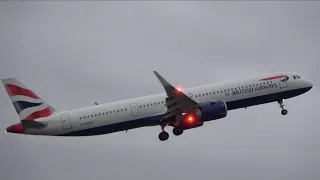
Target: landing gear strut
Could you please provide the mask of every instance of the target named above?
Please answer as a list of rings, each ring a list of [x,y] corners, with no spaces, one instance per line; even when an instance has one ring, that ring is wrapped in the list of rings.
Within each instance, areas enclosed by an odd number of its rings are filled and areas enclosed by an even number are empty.
[[[166,125],[161,125],[162,132],[158,135],[160,136],[158,136],[161,141],[165,141],[168,140],[169,136],[169,135],[164,129]]]
[[[284,101],[283,100],[279,100],[278,102],[281,109],[282,109],[281,113],[282,115],[286,115],[288,112],[288,110],[284,109]]]

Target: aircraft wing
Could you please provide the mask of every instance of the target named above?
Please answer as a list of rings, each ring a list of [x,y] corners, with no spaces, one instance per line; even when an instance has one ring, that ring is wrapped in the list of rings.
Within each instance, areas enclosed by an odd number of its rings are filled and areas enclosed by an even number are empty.
[[[163,78],[158,72],[154,71],[154,73],[164,88],[168,97],[166,99],[167,112],[164,115],[163,120],[165,120],[171,117],[176,115],[180,115],[183,113],[188,113],[194,111],[195,108],[198,107],[198,103],[193,100],[190,98],[180,90],[171,85],[168,81]]]

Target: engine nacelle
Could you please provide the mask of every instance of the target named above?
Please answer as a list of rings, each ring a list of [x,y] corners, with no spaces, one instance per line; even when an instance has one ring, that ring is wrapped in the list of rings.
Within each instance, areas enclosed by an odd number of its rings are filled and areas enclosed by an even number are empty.
[[[209,102],[201,104],[199,108],[196,112],[196,117],[200,119],[202,121],[209,121],[218,119],[223,118],[227,116],[227,106],[225,102],[223,101],[215,101],[213,102]]]
[[[227,107],[225,102],[223,101],[214,101],[216,102],[211,102],[200,104],[199,108],[194,112],[189,114],[187,114],[181,117],[183,119],[179,121],[179,125],[178,126],[183,129],[189,129],[198,127],[202,126],[205,121],[209,121],[218,119],[226,117],[227,113]]]

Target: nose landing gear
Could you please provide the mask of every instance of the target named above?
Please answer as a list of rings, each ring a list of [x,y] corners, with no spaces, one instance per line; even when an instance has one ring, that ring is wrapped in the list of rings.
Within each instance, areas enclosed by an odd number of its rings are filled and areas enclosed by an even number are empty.
[[[282,109],[281,112],[282,115],[287,115],[288,114],[288,110],[286,109],[284,109],[284,101],[283,100],[279,100],[278,102],[281,109]]]

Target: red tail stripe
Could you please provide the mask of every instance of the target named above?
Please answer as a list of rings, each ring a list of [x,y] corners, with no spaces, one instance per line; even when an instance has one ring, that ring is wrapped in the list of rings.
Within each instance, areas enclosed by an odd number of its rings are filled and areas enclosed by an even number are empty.
[[[31,114],[27,117],[26,118],[26,119],[33,120],[39,118],[47,117],[53,114],[52,113],[52,112],[50,108],[45,108],[45,109],[38,111],[35,112]]]
[[[6,128],[7,132],[16,133],[20,133],[20,134],[24,133],[24,128],[21,122],[16,124],[15,124],[8,127],[7,126],[7,130]]]
[[[7,84],[5,85],[7,89],[10,96],[20,95],[27,96],[31,98],[37,99],[41,99],[30,90],[26,89],[25,89],[15,85],[9,84]]]
[[[261,79],[263,81],[268,80],[272,80],[280,78],[284,78],[286,76],[282,75],[279,75],[281,76],[275,76],[267,78]]]

